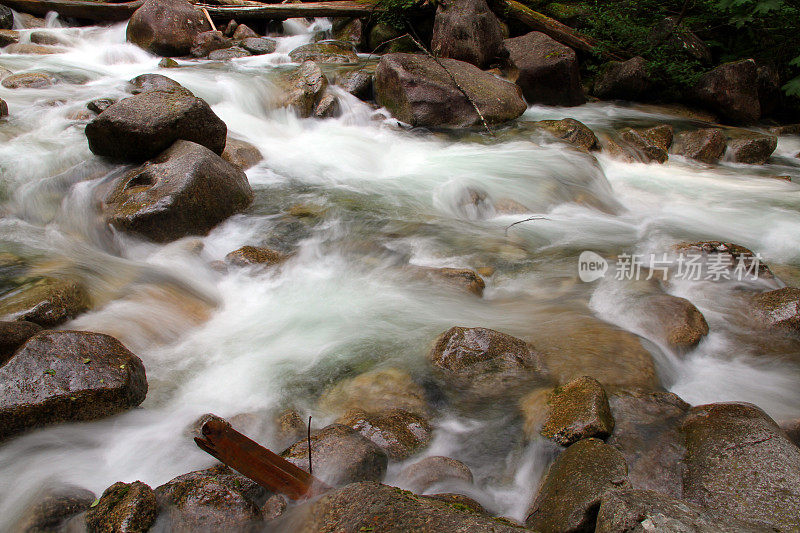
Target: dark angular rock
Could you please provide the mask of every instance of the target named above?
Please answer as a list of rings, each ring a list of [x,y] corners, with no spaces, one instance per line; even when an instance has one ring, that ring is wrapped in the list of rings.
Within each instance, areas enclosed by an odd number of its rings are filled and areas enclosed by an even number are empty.
[[[610,435],[614,426],[614,420],[611,414],[606,393],[601,384],[593,378],[584,376],[555,389],[549,397],[548,405],[549,409],[540,432],[544,436],[564,446],[568,446],[582,439],[593,437],[604,439]]]
[[[10,30],[13,26],[13,13],[11,9],[3,5],[4,6],[0,6],[0,29],[6,30]]]
[[[436,56],[470,63],[482,69],[487,68],[500,57],[503,51],[503,36],[500,24],[497,18],[488,6],[485,0],[447,0],[438,3],[435,17],[431,49]]]
[[[281,98],[278,103],[278,107],[292,107],[301,118],[307,118],[312,116],[318,104],[324,95],[328,86],[328,81],[322,71],[317,64],[311,61],[306,61],[299,67],[277,80],[277,84],[283,89]]]
[[[22,320],[20,321],[0,321],[0,366],[10,359],[19,347],[23,345],[26,341],[34,335],[42,330],[41,325]]]
[[[748,124],[756,122],[761,116],[761,112],[758,91],[757,68],[754,60],[750,59],[723,64],[710,71],[703,76],[695,89],[696,97],[698,101],[707,106],[722,117],[734,123],[741,124]]]
[[[117,340],[107,335],[74,331],[45,331],[34,336],[21,347],[10,361],[0,368],[0,440],[29,429],[59,422],[90,420],[107,417],[139,405],[146,398],[147,382],[142,361],[128,350]]]
[[[765,164],[777,147],[777,136],[758,134],[749,134],[747,135],[740,135],[728,140],[727,156],[734,162],[760,165]]]
[[[75,486],[66,485],[62,486],[49,487],[39,492],[25,509],[10,531],[25,533],[42,533],[54,531],[60,531],[65,521],[71,517],[88,509],[95,499],[95,495],[90,491]]]
[[[134,12],[129,21],[126,32],[127,40],[154,54],[168,57],[189,55],[195,38],[200,33],[212,30],[202,11],[186,0],[147,0],[141,7]]]
[[[224,36],[222,32],[213,30],[197,34],[194,38],[190,52],[192,56],[199,58],[209,55],[212,51],[229,48],[234,45],[232,40]]]
[[[238,24],[235,28],[232,34],[232,38],[236,41],[243,40],[247,38],[252,38],[259,37],[258,33],[257,33],[245,24]]]
[[[347,92],[360,99],[366,101],[371,99],[373,94],[373,75],[361,70],[355,70],[344,74],[337,79],[337,84],[346,90]]]
[[[19,32],[9,29],[0,29],[0,47],[5,47],[11,44],[19,43]]]
[[[638,56],[626,61],[612,61],[605,65],[595,82],[593,93],[599,98],[609,100],[640,100],[646,97],[651,85],[646,59]]]
[[[107,109],[117,101],[109,98],[100,98],[88,102],[86,107],[91,111],[97,114],[101,113]]]

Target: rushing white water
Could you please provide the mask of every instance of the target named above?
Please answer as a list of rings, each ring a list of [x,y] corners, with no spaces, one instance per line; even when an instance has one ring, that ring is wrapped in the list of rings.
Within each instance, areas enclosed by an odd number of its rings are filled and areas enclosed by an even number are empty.
[[[154,487],[181,474],[213,463],[187,436],[186,429],[203,412],[225,416],[293,407],[329,422],[313,410],[317,396],[334,380],[374,367],[393,366],[408,369],[421,383],[431,379],[424,357],[431,339],[453,325],[489,327],[528,339],[552,310],[595,315],[655,342],[624,284],[606,280],[592,284],[577,282],[577,256],[586,248],[606,255],[663,252],[679,241],[716,239],[735,242],[760,252],[766,262],[789,269],[800,267],[800,187],[768,176],[788,175],[800,179],[800,138],[782,138],[776,156],[763,168],[725,163],[711,167],[673,157],[664,165],[628,164],[600,155],[593,157],[519,128],[501,132],[495,140],[477,136],[460,139],[398,128],[386,115],[343,93],[343,117],[325,120],[304,120],[266,105],[275,95],[270,74],[289,61],[287,53],[329,23],[289,21],[276,53],[220,63],[181,61],[181,69],[158,69],[158,58],[124,42],[124,25],[102,28],[62,28],[52,19],[49,30],[63,39],[68,52],[49,56],[0,55],[0,65],[13,71],[48,71],[62,80],[48,89],[0,89],[12,112],[0,128],[0,176],[4,193],[0,231],[0,246],[35,261],[55,262],[84,279],[98,305],[64,327],[114,334],[145,362],[150,389],[142,408],[104,420],[38,430],[0,445],[0,530],[7,528],[32,493],[49,482],[73,483],[99,493],[113,482],[140,479]],[[110,168],[90,155],[77,113],[94,97],[124,97],[126,80],[149,71],[168,75],[210,103],[233,135],[257,145],[266,159],[246,173],[258,197],[249,212],[233,217],[202,238],[191,238],[161,246],[110,233],[99,225],[92,201],[95,187]],[[670,285],[670,292],[693,301],[708,319],[712,333],[692,352],[681,357],[651,343],[663,384],[693,404],[726,400],[755,402],[777,419],[800,416],[800,370],[797,353],[763,352],[740,331],[740,297],[733,283],[687,282]],[[422,455],[447,455],[465,461],[477,476],[469,493],[495,513],[520,519],[553,450],[543,442],[524,443],[515,409],[464,412],[446,405],[437,417],[434,443]],[[624,108],[603,103],[568,109],[531,107],[520,122],[572,116],[601,133],[619,125],[682,121],[650,109]],[[483,298],[409,278],[400,266],[407,263],[432,266],[496,267]],[[210,264],[244,244],[264,244],[297,252],[277,270],[217,272]],[[464,203],[474,189],[494,200],[512,198],[543,219],[504,229],[526,216],[498,214],[492,207]],[[325,214],[315,223],[283,215],[296,204],[313,206]],[[391,466],[389,483],[403,465]]]

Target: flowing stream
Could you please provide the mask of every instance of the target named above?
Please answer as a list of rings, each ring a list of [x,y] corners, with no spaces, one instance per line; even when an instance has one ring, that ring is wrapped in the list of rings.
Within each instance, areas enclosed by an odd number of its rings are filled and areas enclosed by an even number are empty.
[[[622,253],[661,253],[682,240],[731,241],[757,251],[786,283],[800,279],[800,187],[778,175],[800,180],[800,137],[782,137],[770,165],[704,165],[673,156],[666,165],[623,163],[599,153],[594,157],[536,133],[528,123],[546,118],[575,117],[599,133],[620,126],[686,122],[653,108],[594,103],[571,109],[532,107],[515,125],[500,129],[494,139],[480,133],[458,137],[400,128],[385,114],[339,90],[343,116],[325,120],[299,120],[291,112],[266,105],[276,96],[273,73],[289,64],[288,52],[330,25],[328,21],[288,21],[276,53],[222,63],[181,61],[181,68],[159,69],[159,59],[125,42],[125,25],[63,29],[52,17],[48,29],[65,41],[68,52],[54,55],[0,55],[0,65],[15,72],[48,71],[61,80],[48,89],[0,89],[11,115],[0,127],[0,251],[19,255],[41,270],[54,269],[79,277],[90,290],[96,307],[62,327],[113,334],[144,361],[149,383],[148,397],[139,409],[96,422],[62,425],[32,432],[0,445],[0,530],[8,529],[31,494],[48,483],[66,482],[100,493],[113,482],[141,480],[155,487],[176,476],[214,463],[187,437],[190,424],[207,411],[223,416],[291,408],[314,416],[315,428],[331,422],[313,410],[319,394],[334,381],[377,367],[406,368],[421,383],[433,382],[425,356],[433,338],[454,325],[488,327],[527,339],[559,333],[568,316],[594,316],[640,335],[653,355],[663,385],[691,404],[732,400],[754,402],[779,421],[800,415],[800,355],[778,343],[763,346],[742,321],[740,287],[734,282],[689,281],[671,284],[668,292],[690,299],[708,319],[711,332],[692,353],[680,355],[659,344],[637,310],[631,285],[610,279],[585,284],[577,279],[578,254],[588,249],[610,258]],[[228,126],[230,134],[258,146],[265,160],[246,172],[257,197],[250,209],[215,228],[209,235],[159,246],[109,231],[98,222],[94,191],[112,168],[90,154],[79,115],[92,98],[125,96],[125,81],[151,71],[170,76],[207,101]],[[433,444],[420,455],[449,455],[471,466],[477,481],[469,493],[495,514],[521,519],[553,449],[541,442],[524,443],[516,409],[495,405],[464,408],[439,399]],[[494,269],[483,298],[407,275],[407,264]],[[248,243],[294,252],[288,263],[269,271],[242,269],[219,272],[212,263]],[[512,198],[529,209],[529,215],[498,214],[492,202]],[[759,280],[757,289],[778,288],[781,280]],[[391,483],[403,464],[392,464],[387,482]],[[294,205],[315,216],[291,216]],[[505,227],[535,214],[543,219]]]

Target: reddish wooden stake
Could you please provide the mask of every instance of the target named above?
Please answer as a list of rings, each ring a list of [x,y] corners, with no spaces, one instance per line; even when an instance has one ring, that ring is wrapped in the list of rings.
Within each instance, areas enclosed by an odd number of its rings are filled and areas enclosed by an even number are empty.
[[[201,429],[201,436],[194,439],[199,447],[225,464],[271,491],[280,493],[294,500],[316,496],[331,489],[307,472],[289,462],[237,431],[224,419],[214,416],[205,422]]]

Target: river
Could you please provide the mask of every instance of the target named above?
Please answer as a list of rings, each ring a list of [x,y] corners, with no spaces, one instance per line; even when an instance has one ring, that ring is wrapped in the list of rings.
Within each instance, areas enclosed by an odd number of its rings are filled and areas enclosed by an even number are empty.
[[[586,284],[577,279],[578,256],[586,249],[604,255],[661,253],[682,240],[730,240],[758,252],[776,272],[800,273],[800,186],[777,175],[800,179],[800,137],[783,137],[769,165],[704,165],[674,156],[664,165],[620,162],[602,153],[592,156],[537,134],[525,125],[539,119],[573,117],[600,133],[622,125],[681,124],[683,120],[651,108],[592,103],[574,109],[531,107],[516,124],[489,135],[454,136],[399,128],[387,115],[341,91],[342,117],[306,121],[266,105],[277,94],[271,76],[289,63],[288,53],[330,23],[288,21],[276,53],[224,62],[179,61],[181,68],[159,69],[159,59],[125,42],[125,26],[66,28],[50,17],[49,30],[66,42],[67,53],[51,55],[0,55],[0,65],[15,72],[28,70],[54,72],[62,81],[46,89],[0,89],[11,115],[0,126],[0,179],[2,183],[0,250],[13,252],[42,269],[55,268],[79,277],[91,292],[96,307],[62,327],[113,334],[144,361],[150,390],[141,408],[103,420],[37,430],[0,445],[0,531],[8,528],[31,495],[48,482],[68,482],[100,493],[113,482],[141,480],[155,487],[178,475],[214,463],[187,436],[187,427],[204,412],[226,416],[291,408],[314,416],[315,428],[331,422],[313,410],[317,396],[334,381],[376,367],[403,367],[422,383],[433,381],[425,356],[432,339],[453,325],[490,327],[522,338],[558,332],[564,316],[593,315],[642,336],[652,353],[663,385],[692,404],[731,400],[754,402],[779,421],[800,414],[800,354],[779,346],[766,350],[742,323],[739,287],[734,282],[686,281],[669,285],[670,293],[690,299],[704,314],[712,331],[693,352],[680,356],[656,341],[633,302],[630,286],[612,278]],[[208,102],[228,126],[229,133],[259,147],[265,160],[246,172],[257,197],[251,209],[224,222],[207,236],[158,245],[107,231],[96,214],[94,192],[111,168],[90,154],[83,131],[86,121],[71,119],[96,97],[124,97],[126,80],[150,71],[168,75]],[[470,465],[477,481],[471,494],[495,514],[522,519],[552,450],[542,442],[524,443],[516,410],[492,404],[468,409],[440,401],[433,444],[421,455],[449,455]],[[483,298],[407,275],[406,264],[494,269]],[[268,271],[242,269],[219,272],[212,263],[245,244],[263,244],[295,253],[285,265]],[[530,215],[497,214],[490,202],[466,202],[476,190],[490,199],[512,198],[530,210]],[[765,279],[755,283],[761,290],[782,287],[782,281]],[[298,204],[316,216],[296,217],[286,213]],[[393,464],[387,482],[391,483],[403,464]],[[534,215],[544,218],[506,227]]]

